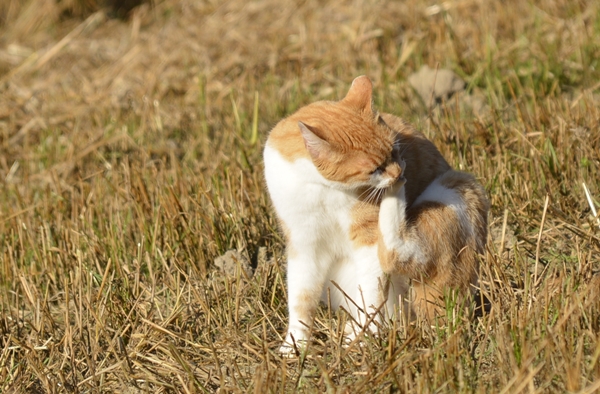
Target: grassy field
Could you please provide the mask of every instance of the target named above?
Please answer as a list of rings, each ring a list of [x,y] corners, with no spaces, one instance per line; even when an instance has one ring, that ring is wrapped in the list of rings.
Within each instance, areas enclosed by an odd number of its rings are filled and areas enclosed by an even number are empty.
[[[597,1],[543,0],[358,1],[225,1],[157,0],[131,9],[102,9],[92,0],[0,0],[0,393],[202,392],[306,392],[351,393],[374,392],[600,393],[600,230],[584,193],[583,182],[600,209],[600,5]],[[447,324],[435,327],[389,323],[379,338],[365,338],[361,345],[342,347],[341,328],[348,316],[322,307],[317,316],[312,341],[303,357],[284,360],[276,352],[287,324],[284,245],[263,183],[261,151],[268,132],[278,120],[311,101],[342,98],[354,77],[365,73],[374,81],[377,108],[407,118],[431,138],[452,165],[475,174],[485,187],[492,204],[488,249],[481,261],[481,286],[491,305],[489,313],[471,320],[449,303]],[[456,96],[440,108],[430,109],[406,80],[423,65],[453,70],[468,83],[465,95],[483,98],[485,110],[474,112]],[[213,261],[233,248],[256,269],[251,276],[243,269],[224,273]]]

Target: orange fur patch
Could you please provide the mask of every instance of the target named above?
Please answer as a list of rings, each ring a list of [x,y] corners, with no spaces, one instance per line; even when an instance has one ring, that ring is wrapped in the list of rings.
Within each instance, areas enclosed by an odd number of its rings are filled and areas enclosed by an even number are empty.
[[[350,227],[349,237],[355,247],[375,245],[378,239],[378,222],[379,208],[378,204],[370,203],[360,201],[352,207],[351,215],[352,223]]]
[[[297,303],[295,307],[295,311],[298,315],[303,323],[310,325],[318,304],[320,297],[320,290],[318,291],[306,291],[299,295],[296,299]]]

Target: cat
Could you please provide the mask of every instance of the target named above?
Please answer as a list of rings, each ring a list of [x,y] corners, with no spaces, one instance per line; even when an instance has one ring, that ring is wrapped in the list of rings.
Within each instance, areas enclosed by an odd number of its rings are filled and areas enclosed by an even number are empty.
[[[395,317],[399,309],[405,315],[413,314],[431,320],[443,310],[443,297],[449,290],[471,295],[478,281],[478,255],[483,253],[487,235],[487,216],[489,205],[484,189],[471,174],[454,171],[431,142],[402,119],[374,110],[372,100],[372,83],[368,77],[360,76],[354,80],[346,96],[339,102],[321,101],[307,105],[278,123],[270,132],[263,153],[266,184],[286,241],[289,326],[284,342],[279,351],[284,354],[292,354],[309,339],[310,328],[319,301],[328,302],[335,308],[342,307],[350,313],[356,324],[376,334],[378,322]],[[357,334],[350,322],[345,331],[349,341]]]

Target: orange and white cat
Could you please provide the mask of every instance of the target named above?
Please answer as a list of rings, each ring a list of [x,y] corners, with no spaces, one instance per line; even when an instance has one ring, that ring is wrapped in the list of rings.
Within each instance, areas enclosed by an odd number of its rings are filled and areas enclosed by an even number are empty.
[[[372,107],[372,83],[366,76],[355,78],[345,98],[339,102],[321,101],[306,106],[279,122],[270,133],[264,152],[265,174],[268,189],[287,242],[287,271],[289,326],[281,353],[292,353],[295,346],[307,341],[314,314],[320,300],[349,311],[357,323],[375,332],[374,322],[393,317],[396,311],[413,312],[427,318],[435,316],[446,292],[454,290],[467,294],[473,291],[478,275],[478,254],[483,252],[487,234],[487,214],[489,207],[485,192],[472,175],[452,170],[433,144],[409,125],[393,115],[379,113]]]

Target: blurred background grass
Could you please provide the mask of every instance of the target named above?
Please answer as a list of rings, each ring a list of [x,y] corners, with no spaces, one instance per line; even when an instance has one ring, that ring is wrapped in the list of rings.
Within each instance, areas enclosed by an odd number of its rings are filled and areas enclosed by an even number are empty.
[[[346,1],[186,1],[0,0],[0,392],[249,392],[314,391],[345,392],[595,392],[600,389],[600,258],[600,235],[581,186],[586,182],[598,208],[600,151],[599,114],[600,5],[594,1]],[[279,119],[311,101],[342,98],[354,77],[365,73],[374,81],[376,107],[403,117],[423,130],[454,166],[473,172],[487,189],[492,203],[491,235],[482,264],[482,288],[492,306],[490,313],[471,322],[449,305],[450,323],[438,328],[390,325],[382,338],[365,339],[365,345],[343,349],[339,333],[346,315],[322,309],[315,323],[314,342],[301,360],[282,360],[275,352],[286,325],[283,246],[263,184],[261,150],[268,131]],[[467,95],[483,96],[487,110],[475,113],[452,98],[443,108],[429,109],[406,80],[423,65],[453,70],[467,82]],[[257,267],[253,277],[221,272],[212,262],[230,248]]]

